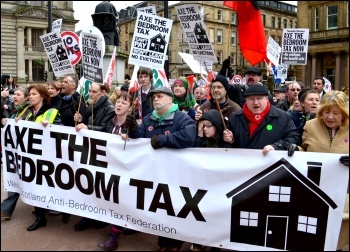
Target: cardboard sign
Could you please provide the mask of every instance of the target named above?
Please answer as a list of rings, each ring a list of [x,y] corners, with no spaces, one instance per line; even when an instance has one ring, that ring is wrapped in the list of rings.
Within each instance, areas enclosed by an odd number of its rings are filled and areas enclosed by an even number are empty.
[[[309,36],[309,29],[301,29],[297,28],[295,29],[283,29],[282,50],[282,58],[281,62],[285,64],[296,65],[306,65],[307,63],[308,42]]]
[[[181,23],[184,33],[186,36],[192,55],[195,60],[202,60],[206,61],[217,62],[217,59],[212,45],[207,34],[206,28],[201,16],[201,14],[199,10],[198,5],[193,5],[189,5],[175,6],[176,11],[179,19]]]
[[[148,13],[146,14],[156,15],[157,11],[156,13],[156,6],[152,5],[154,6],[149,6],[141,8],[137,8],[137,11],[139,12]]]
[[[281,47],[275,41],[273,38],[269,37],[268,43],[267,46],[267,58],[276,66],[280,65],[278,64],[279,60],[281,51]]]
[[[73,74],[75,73],[72,65],[68,57],[68,54],[65,48],[63,41],[59,32],[55,31],[41,36],[40,37],[45,49],[49,60],[55,75],[55,76],[59,77],[64,76],[68,74]]]
[[[89,80],[95,82],[102,84],[103,82],[103,58],[101,38],[98,35],[90,33],[81,32],[82,44],[82,56],[83,74],[84,78]]]
[[[138,12],[135,26],[134,35],[128,61],[128,63],[149,68],[163,69],[164,67],[170,34],[171,29],[173,21],[172,20],[141,12]]]
[[[81,52],[79,46],[79,38],[77,34],[75,32],[71,31],[65,31],[61,33],[61,36],[63,40],[63,42],[67,51],[69,60],[71,61],[72,65],[75,65],[80,61],[81,57]]]
[[[192,71],[194,73],[200,74],[204,74],[207,75],[207,71],[203,68],[197,60],[195,60],[191,54],[189,54],[178,52],[179,54],[189,67]]]
[[[60,32],[62,24],[62,19],[58,19],[58,20],[53,21],[52,26],[52,31],[56,31]]]

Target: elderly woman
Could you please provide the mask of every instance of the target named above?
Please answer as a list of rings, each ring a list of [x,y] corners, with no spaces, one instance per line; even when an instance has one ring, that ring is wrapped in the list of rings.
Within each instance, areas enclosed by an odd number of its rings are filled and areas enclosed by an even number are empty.
[[[346,95],[340,91],[332,91],[325,94],[322,98],[315,120],[311,120],[306,123],[302,137],[302,143],[301,147],[306,151],[317,152],[336,153],[349,154],[349,110]]]

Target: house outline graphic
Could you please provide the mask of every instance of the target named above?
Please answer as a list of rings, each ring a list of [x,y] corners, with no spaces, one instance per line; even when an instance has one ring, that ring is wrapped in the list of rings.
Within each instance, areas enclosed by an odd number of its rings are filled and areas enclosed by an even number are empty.
[[[164,53],[166,48],[166,44],[167,44],[164,37],[160,34],[158,34],[156,35],[150,39],[150,43],[149,50],[161,53]]]
[[[333,200],[318,187],[322,163],[312,162],[308,162],[308,178],[302,174],[286,160],[283,158],[259,173],[226,194],[227,198],[232,198],[231,211],[230,240],[232,242],[242,243],[286,250],[324,250],[329,210],[329,206],[334,209],[338,207]]]

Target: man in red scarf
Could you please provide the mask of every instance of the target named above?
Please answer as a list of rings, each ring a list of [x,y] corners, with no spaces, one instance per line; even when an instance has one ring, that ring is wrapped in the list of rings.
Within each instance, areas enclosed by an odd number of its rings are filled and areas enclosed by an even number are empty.
[[[270,105],[268,98],[268,92],[266,88],[261,85],[254,85],[246,90],[244,94],[246,102],[245,103],[242,110],[235,112],[230,115],[227,130],[224,131],[224,141],[231,143],[233,148],[262,149],[264,157],[270,150],[286,150],[290,144],[296,143],[300,143],[301,137],[289,115],[284,111]]]

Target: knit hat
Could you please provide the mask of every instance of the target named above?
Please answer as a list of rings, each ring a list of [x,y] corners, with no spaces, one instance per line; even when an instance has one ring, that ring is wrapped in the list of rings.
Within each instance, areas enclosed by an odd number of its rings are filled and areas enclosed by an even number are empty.
[[[182,85],[183,85],[186,90],[186,94],[184,98],[180,98],[175,96],[173,98],[173,103],[178,104],[180,108],[186,109],[193,108],[196,102],[192,89],[193,86],[189,84],[188,78],[183,77],[179,77],[174,81],[173,88],[175,84]]]
[[[224,127],[223,122],[221,117],[220,112],[214,109],[211,109],[204,113],[203,113],[202,117],[198,120],[200,121],[204,120],[208,120],[209,121],[215,125],[218,131],[221,135],[221,133],[224,129]]]
[[[230,86],[227,79],[223,76],[221,75],[217,75],[213,77],[212,83],[215,82],[220,82],[224,87],[227,93],[229,91],[230,87]]]
[[[268,96],[268,92],[267,88],[266,88],[263,86],[259,84],[255,84],[257,85],[254,85],[250,87],[245,91],[244,95],[245,97],[253,95],[259,95]]]

